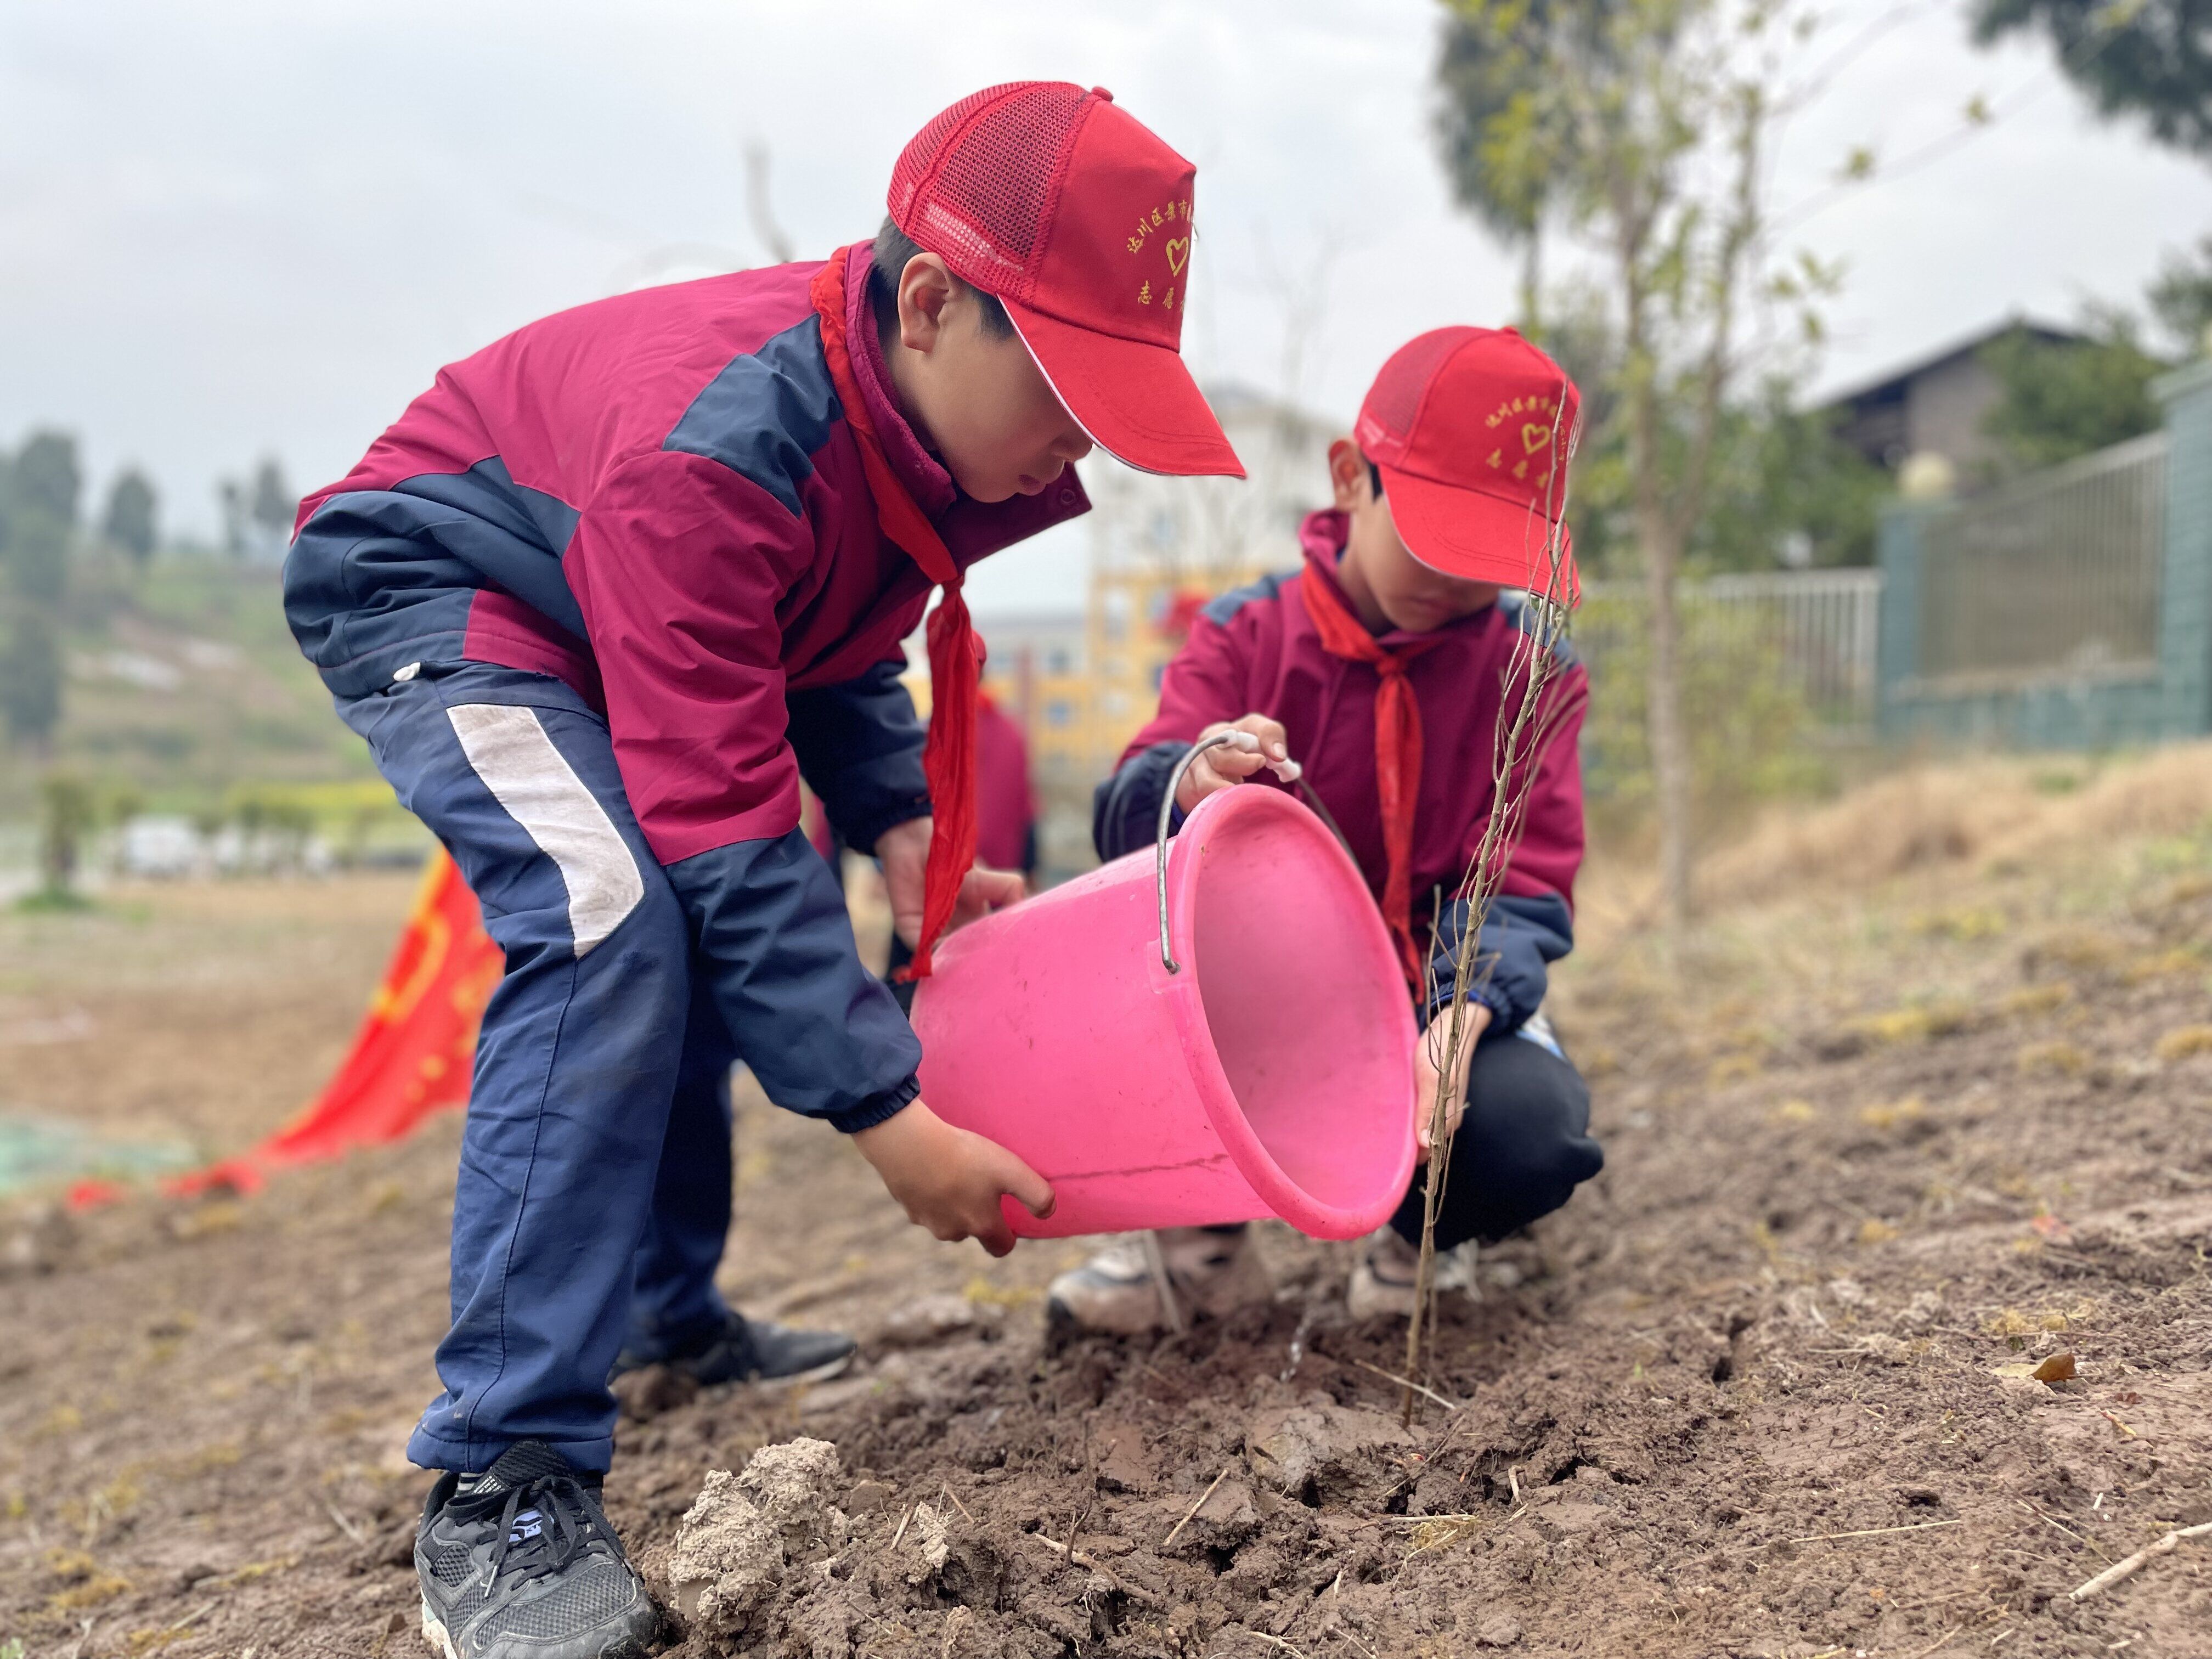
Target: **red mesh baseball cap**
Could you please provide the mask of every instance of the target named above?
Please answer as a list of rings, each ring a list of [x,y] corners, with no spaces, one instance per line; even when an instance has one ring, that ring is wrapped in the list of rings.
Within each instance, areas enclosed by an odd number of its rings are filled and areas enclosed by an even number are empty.
[[[894,222],[921,247],[939,254],[963,281],[999,298],[1055,393],[1096,443],[1132,466],[1160,474],[1243,476],[1243,469],[1181,357],[1178,347],[1188,286],[1194,167],[1097,88],[1032,81],[994,86],[963,100],[933,118],[907,147],[895,167],[887,204]]]
[[[1386,362],[1366,396],[1353,434],[1364,454],[1378,466],[1398,533],[1415,558],[1447,574],[1555,592],[1571,605],[1579,593],[1565,524],[1568,461],[1577,431],[1579,393],[1562,368],[1515,331],[1455,326],[1425,332],[1397,350]],[[1560,568],[1554,589],[1551,558],[1554,528]]]

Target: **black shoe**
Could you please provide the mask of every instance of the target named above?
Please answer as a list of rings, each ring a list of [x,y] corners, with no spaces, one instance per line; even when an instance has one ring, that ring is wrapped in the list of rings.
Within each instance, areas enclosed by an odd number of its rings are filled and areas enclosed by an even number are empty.
[[[576,1470],[544,1442],[519,1442],[478,1477],[443,1474],[431,1491],[414,1546],[425,1640],[446,1659],[643,1659],[659,1624],[658,1613],[599,1506],[599,1476]]]
[[[822,1381],[838,1374],[848,1366],[857,1344],[843,1333],[793,1328],[731,1313],[724,1325],[667,1356],[648,1357],[627,1350],[617,1358],[610,1379],[653,1364],[665,1364],[706,1388],[734,1382],[795,1382]]]

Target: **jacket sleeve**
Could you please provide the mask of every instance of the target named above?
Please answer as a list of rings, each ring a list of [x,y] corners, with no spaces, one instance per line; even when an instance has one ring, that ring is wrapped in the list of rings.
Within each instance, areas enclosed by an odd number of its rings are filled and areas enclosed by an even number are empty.
[[[562,563],[599,658],[616,758],[641,830],[671,878],[738,1054],[776,1103],[851,1131],[883,1121],[914,1098],[920,1046],[887,989],[860,965],[838,884],[799,831],[799,769],[790,742],[776,603],[814,556],[808,524],[762,487],[708,457],[658,451],[620,465],[583,511]]]
[[[787,695],[788,737],[804,780],[822,801],[829,821],[847,845],[866,853],[886,830],[932,811],[921,759],[926,733],[900,677],[906,666],[901,659],[880,663],[854,680]]]
[[[1114,775],[1100,784],[1094,796],[1093,843],[1102,860],[1110,860],[1154,843],[1159,806],[1173,772],[1205,727],[1249,714],[1237,645],[1229,630],[1200,613],[1182,648],[1165,667],[1158,714],[1129,744]],[[1171,820],[1170,833],[1181,827],[1180,811]]]
[[[1485,1038],[1514,1032],[1538,1010],[1547,991],[1547,965],[1567,956],[1573,945],[1572,887],[1584,850],[1584,832],[1578,738],[1588,696],[1586,672],[1571,660],[1545,694],[1534,773],[1528,786],[1522,827],[1476,940],[1470,995],[1491,1009],[1493,1019]],[[1431,1012],[1451,997],[1470,909],[1464,898],[1454,901],[1438,920],[1432,964]],[[1471,863],[1477,848],[1466,849]]]
[[[1547,963],[1563,958],[1572,949],[1572,918],[1565,902],[1556,895],[1516,896],[1501,894],[1494,896],[1480,928],[1469,982],[1469,999],[1489,1008],[1492,1018],[1484,1038],[1512,1033],[1537,1012],[1547,992]],[[1451,1000],[1468,916],[1469,903],[1462,898],[1448,906],[1437,931],[1431,965],[1433,992],[1426,1012],[1431,1015]]]

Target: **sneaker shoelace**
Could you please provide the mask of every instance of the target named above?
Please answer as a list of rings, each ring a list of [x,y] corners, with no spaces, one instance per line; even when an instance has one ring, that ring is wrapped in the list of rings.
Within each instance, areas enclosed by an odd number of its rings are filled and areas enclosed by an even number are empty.
[[[568,1474],[536,1475],[503,1492],[458,1500],[453,1506],[464,1519],[482,1519],[498,1510],[498,1538],[489,1563],[488,1591],[511,1577],[521,1583],[557,1574],[589,1547],[599,1531],[581,1482]]]

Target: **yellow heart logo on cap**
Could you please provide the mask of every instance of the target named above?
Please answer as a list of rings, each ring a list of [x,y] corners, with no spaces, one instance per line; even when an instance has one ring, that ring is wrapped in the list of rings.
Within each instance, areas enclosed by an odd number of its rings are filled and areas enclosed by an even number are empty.
[[[1179,274],[1188,258],[1189,238],[1169,239],[1165,243],[1165,250],[1171,274]]]
[[[1523,424],[1522,436],[1525,450],[1531,453],[1550,443],[1553,434],[1549,426],[1531,422]]]

